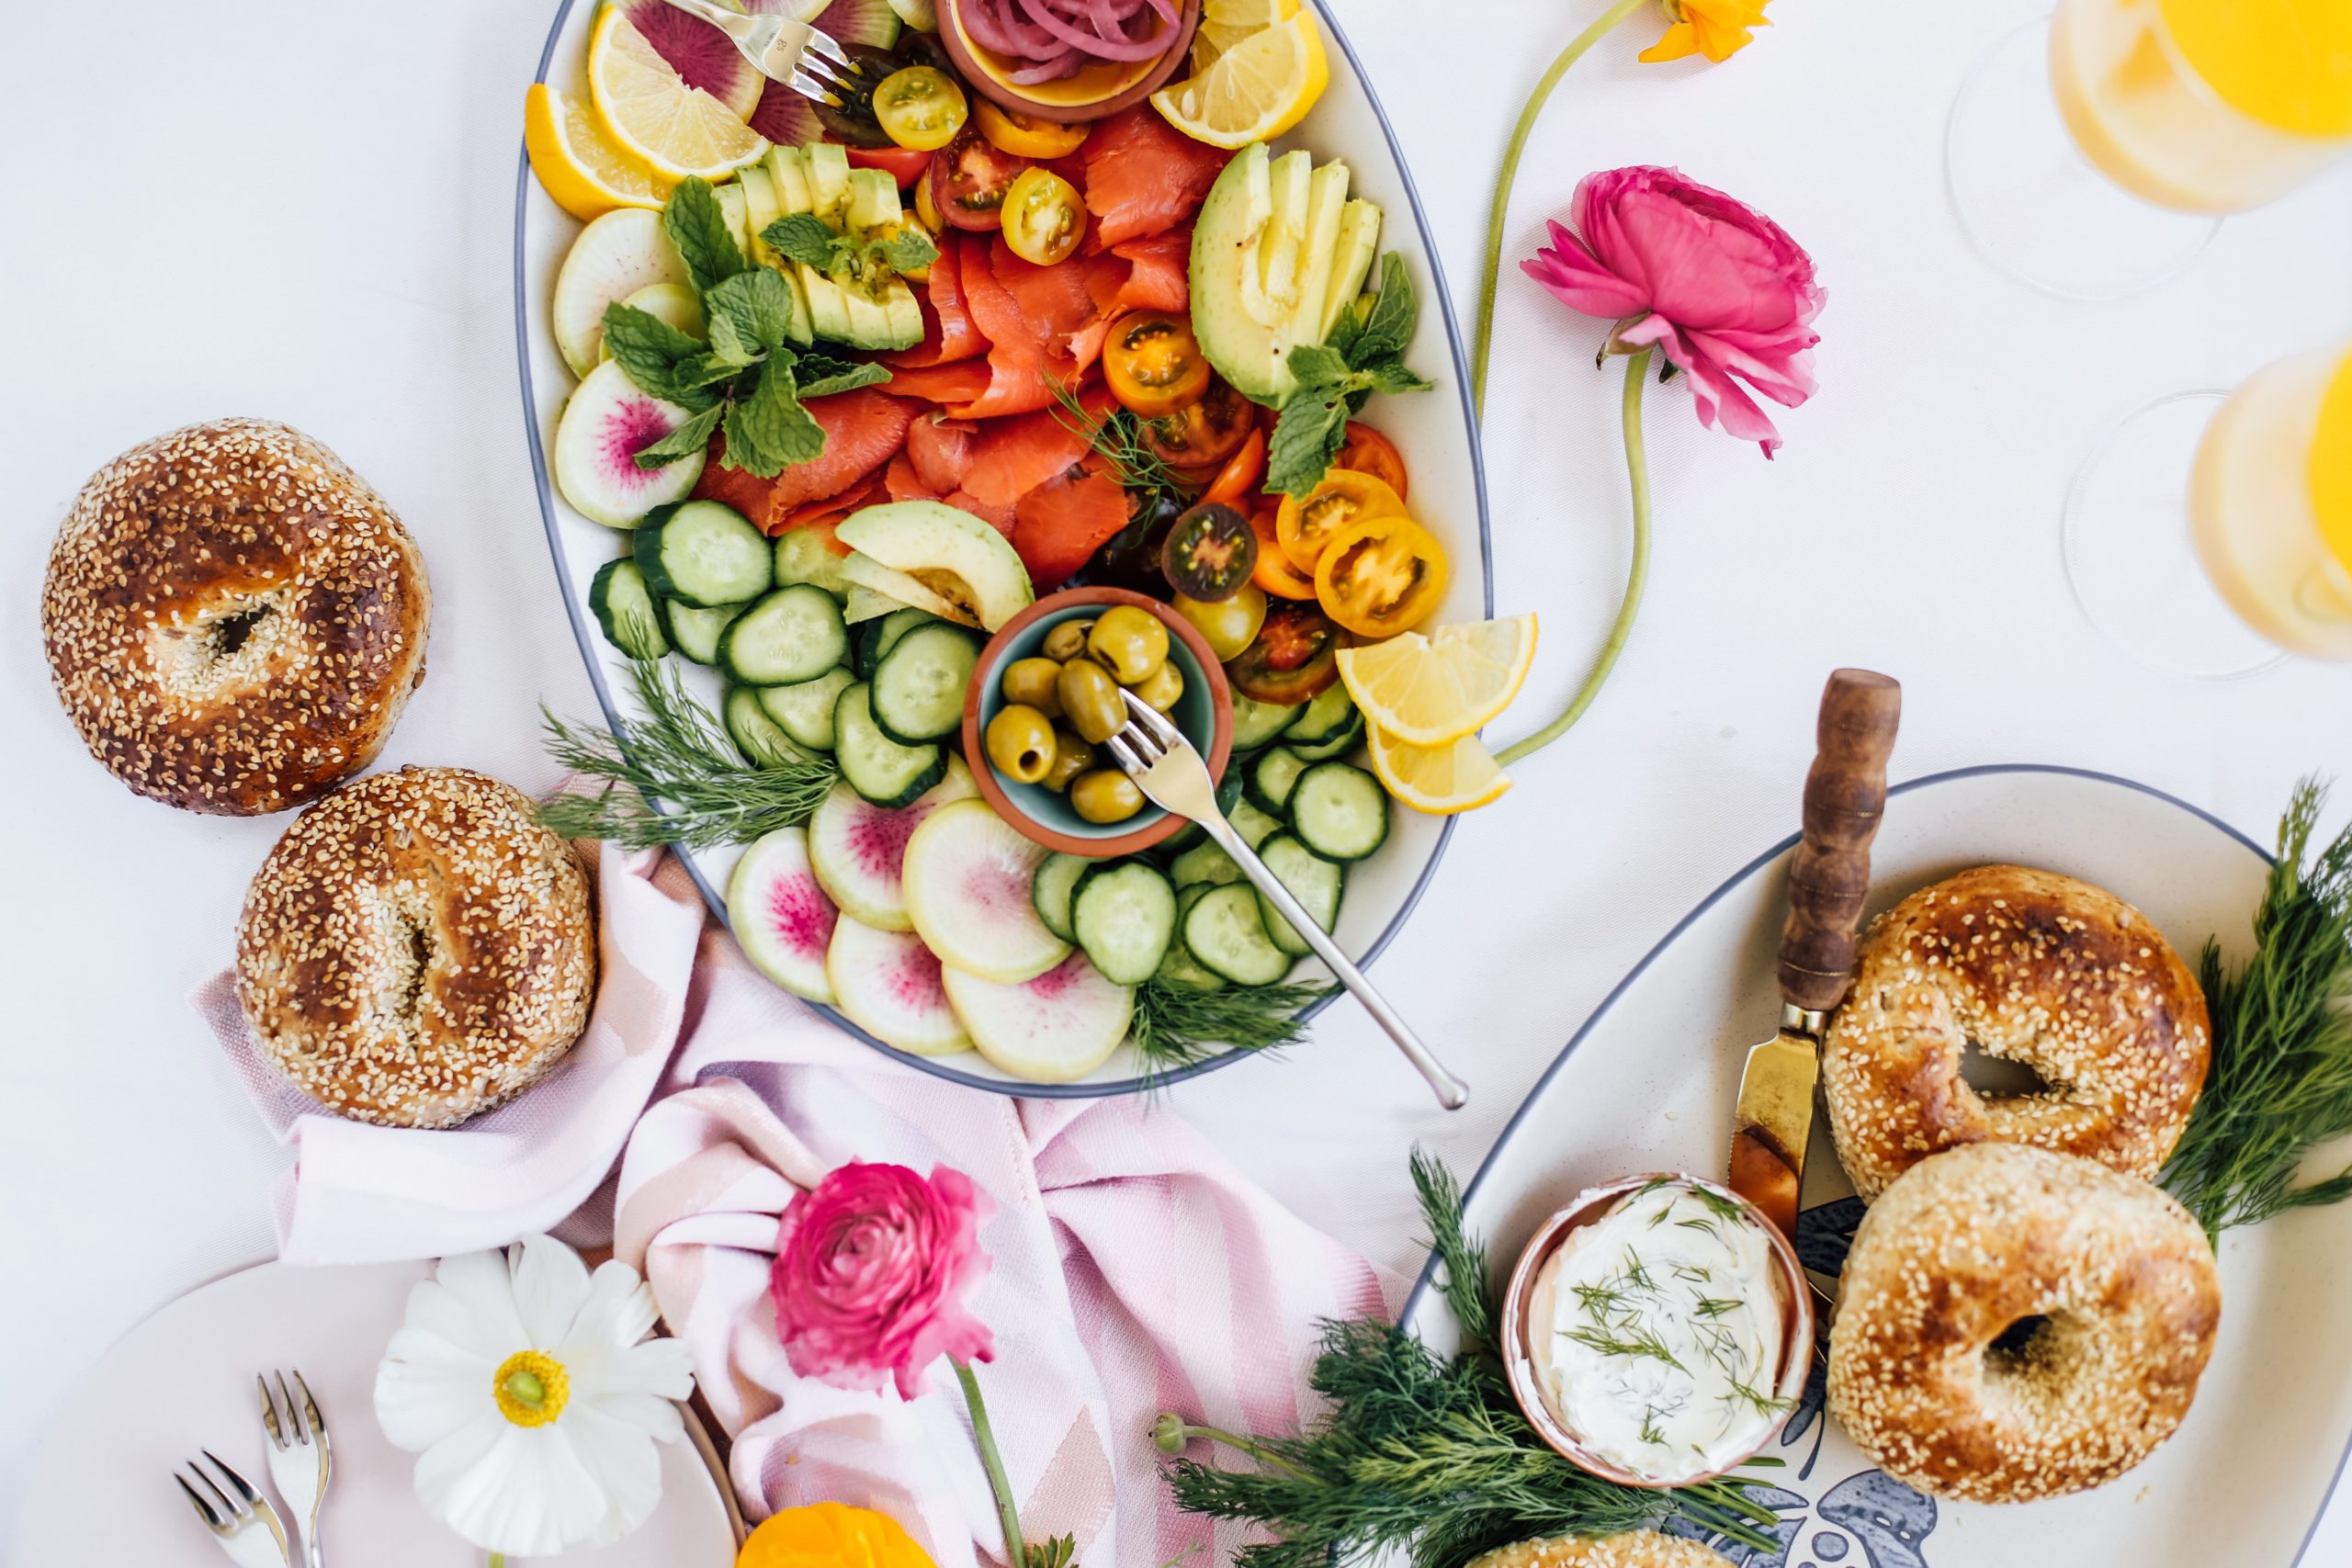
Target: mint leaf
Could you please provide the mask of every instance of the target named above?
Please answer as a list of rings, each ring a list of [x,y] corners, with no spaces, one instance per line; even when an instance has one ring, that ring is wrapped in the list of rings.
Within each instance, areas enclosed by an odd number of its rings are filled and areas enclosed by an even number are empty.
[[[830,395],[889,380],[889,369],[877,364],[847,362],[819,355],[802,355],[795,369],[798,394],[801,399]]]
[[[725,411],[724,404],[713,403],[665,437],[635,454],[635,464],[641,469],[661,468],[678,459],[705,450]]]
[[[728,277],[705,292],[703,300],[709,325],[712,352],[722,359],[741,367],[783,345],[796,312],[793,287],[775,270],[761,265]]]
[[[786,467],[820,457],[825,446],[824,431],[799,403],[794,369],[794,355],[787,350],[772,353],[760,366],[756,385],[748,396],[740,395],[729,404],[725,416],[726,462],[765,479],[773,479]]]
[[[684,262],[695,288],[706,291],[749,266],[710,184],[698,177],[688,177],[673,191],[664,207],[662,225]]]
[[[1346,383],[1328,381],[1301,387],[1281,406],[1270,445],[1264,489],[1304,499],[1319,484],[1344,442],[1349,408]],[[1300,350],[1293,350],[1294,365]]]
[[[1401,255],[1392,250],[1382,256],[1380,287],[1351,346],[1347,358],[1351,366],[1365,367],[1371,362],[1401,355],[1414,335],[1418,321],[1418,305],[1414,289]]]
[[[881,256],[892,269],[903,273],[928,267],[938,259],[940,253],[930,236],[919,229],[907,226],[879,243]]]
[[[793,213],[775,220],[762,231],[761,239],[782,256],[822,272],[829,269],[833,262],[835,235],[821,220],[809,213]]]
[[[704,344],[648,312],[616,302],[607,305],[604,320],[604,342],[631,384],[649,396],[698,409],[709,400],[696,389],[708,384],[679,373],[686,362],[698,360],[706,354]]]
[[[1367,365],[1350,378],[1352,384],[1366,391],[1396,392],[1431,389],[1433,384],[1408,368],[1399,357],[1390,356]]]
[[[1345,380],[1350,371],[1350,364],[1338,350],[1327,345],[1303,344],[1293,347],[1286,364],[1298,387],[1302,388]]]

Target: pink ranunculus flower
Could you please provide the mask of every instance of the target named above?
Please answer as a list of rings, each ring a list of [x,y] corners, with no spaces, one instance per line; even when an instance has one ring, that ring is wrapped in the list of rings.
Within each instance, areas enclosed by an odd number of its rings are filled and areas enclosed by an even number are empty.
[[[1768,458],[1781,442],[1770,419],[1734,378],[1781,406],[1797,407],[1815,390],[1809,354],[1819,336],[1810,327],[1825,301],[1810,255],[1770,219],[1722,192],[1694,183],[1669,167],[1634,166],[1588,175],[1577,186],[1571,207],[1572,228],[1550,222],[1553,242],[1521,268],[1573,310],[1620,322],[1611,346],[1657,346],[1690,378],[1702,424],[1759,443]]]
[[[781,1341],[794,1371],[842,1388],[877,1389],[888,1379],[910,1400],[923,1391],[925,1371],[942,1353],[958,1361],[989,1361],[993,1351],[991,1332],[965,1308],[963,1295],[987,1273],[989,1264],[977,1233],[994,1207],[961,1171],[936,1166],[927,1180],[903,1166],[854,1162],[831,1171],[816,1188],[795,1198],[782,1215],[770,1287]]]

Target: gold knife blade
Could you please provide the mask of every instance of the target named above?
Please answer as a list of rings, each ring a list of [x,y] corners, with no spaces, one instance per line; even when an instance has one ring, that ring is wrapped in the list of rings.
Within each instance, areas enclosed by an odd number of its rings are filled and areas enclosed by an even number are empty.
[[[1749,1049],[1741,1078],[1731,1152],[1728,1185],[1753,1203],[1793,1242],[1802,1179],[1813,1129],[1818,1077],[1821,1015],[1784,1006],[1782,1032]]]

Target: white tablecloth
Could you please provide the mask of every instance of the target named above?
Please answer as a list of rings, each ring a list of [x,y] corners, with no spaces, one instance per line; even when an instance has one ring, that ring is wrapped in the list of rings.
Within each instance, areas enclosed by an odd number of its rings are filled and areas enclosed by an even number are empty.
[[[1849,661],[1894,671],[1908,688],[1897,776],[1990,761],[2064,761],[2140,777],[2265,838],[2299,773],[2352,770],[2346,671],[2294,664],[2240,684],[2168,681],[2132,665],[2081,620],[2059,570],[2057,506],[2072,468],[2110,421],[2170,389],[2230,384],[2272,358],[2352,329],[2352,180],[2338,175],[2278,209],[2232,222],[2186,278],[2120,305],[2060,305],[1987,271],[1964,249],[1940,181],[1943,116],[1967,63],[2041,0],[1892,6],[1874,0],[1779,0],[1772,28],[1729,66],[1637,66],[1630,29],[1577,68],[1527,155],[1510,250],[1524,254],[1582,172],[1628,162],[1668,162],[1764,208],[1814,251],[1829,294],[1815,404],[1784,416],[1779,461],[1697,428],[1679,390],[1649,398],[1659,538],[1648,606],[1614,683],[1575,734],[1523,768],[1510,797],[1470,818],[1378,979],[1475,1084],[1470,1109],[1444,1116],[1357,1008],[1336,1008],[1287,1063],[1239,1066],[1177,1089],[1170,1100],[1305,1216],[1396,1268],[1418,1262],[1405,1149],[1422,1140],[1467,1172],[1561,1043],[1623,972],[1719,879],[1791,828],[1822,675]],[[390,742],[387,762],[460,763],[543,789],[537,707],[594,711],[547,565],[514,385],[508,244],[520,109],[550,10],[537,0],[417,0],[393,7],[282,0],[124,0],[105,13],[132,43],[114,55],[86,8],[13,8],[0,69],[1,467],[13,502],[0,540],[0,794],[12,842],[0,919],[9,1003],[0,1051],[0,1532],[6,1539],[31,1450],[76,1378],[124,1325],[188,1285],[269,1251],[265,1185],[279,1163],[183,998],[226,959],[243,886],[284,823],[188,817],[131,797],[86,759],[51,697],[39,651],[37,590],[53,525],[91,468],[161,430],[228,412],[279,417],[322,437],[393,500],[429,556],[437,604],[429,679]],[[1590,369],[1594,331],[1508,275],[1487,439],[1501,610],[1542,613],[1545,654],[1504,736],[1572,686],[1619,593],[1627,540],[1613,377]],[[1538,63],[1600,7],[1590,0],[1481,0],[1474,7],[1340,0],[1341,19],[1398,129],[1467,319],[1491,168]],[[2306,1562],[2352,1562],[2352,1502],[2340,1501]]]

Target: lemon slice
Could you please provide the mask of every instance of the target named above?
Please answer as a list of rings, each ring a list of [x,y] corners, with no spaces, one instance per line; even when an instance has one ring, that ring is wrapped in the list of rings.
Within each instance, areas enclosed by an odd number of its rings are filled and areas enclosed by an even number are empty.
[[[1518,692],[1531,668],[1537,638],[1536,616],[1531,614],[1505,619],[1440,627],[1428,635],[1410,632],[1363,647],[1340,650],[1337,657],[1340,677],[1371,726],[1416,747],[1441,747],[1472,734],[1504,710]]]
[[[608,6],[600,18],[591,42],[587,73],[594,111],[601,128],[620,149],[667,179],[679,182],[692,175],[715,180],[764,154],[768,144],[716,96],[686,84],[616,6]]]
[[[1399,740],[1375,727],[1369,731],[1367,745],[1374,773],[1392,796],[1415,810],[1432,815],[1452,815],[1490,803],[1509,789],[1511,781],[1475,736],[1465,736],[1440,747],[1421,747]]]
[[[1303,119],[1328,85],[1329,65],[1319,31],[1310,12],[1295,9],[1290,17],[1251,28],[1238,24],[1220,24],[1203,51],[1215,51],[1205,61],[1197,53],[1192,62],[1195,73],[1153,93],[1151,102],[1174,127],[1198,141],[1223,148],[1238,148],[1280,136]],[[1231,40],[1219,49],[1216,39]]]
[[[1206,72],[1220,56],[1250,36],[1267,28],[1291,20],[1298,12],[1300,0],[1204,0],[1189,62],[1193,76]]]
[[[540,82],[527,89],[525,140],[533,171],[551,198],[569,214],[585,220],[624,207],[660,209],[665,198],[669,186],[616,147],[601,131],[588,106]]]

